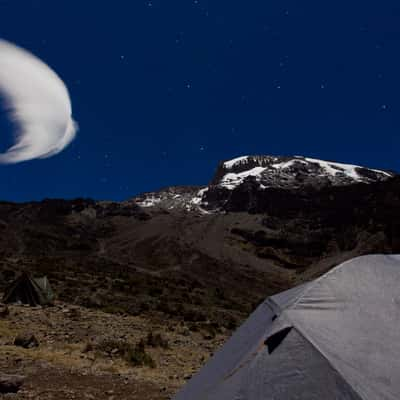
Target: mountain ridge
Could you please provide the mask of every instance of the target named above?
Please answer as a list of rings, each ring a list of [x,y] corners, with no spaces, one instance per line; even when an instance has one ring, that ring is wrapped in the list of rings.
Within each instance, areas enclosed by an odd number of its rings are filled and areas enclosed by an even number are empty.
[[[379,170],[356,165],[327,161],[301,156],[284,156],[253,155],[237,157],[233,159],[220,162],[209,184],[205,186],[172,186],[155,191],[141,194],[132,199],[144,208],[156,206],[167,209],[177,208],[204,213],[217,211],[223,208],[223,204],[228,201],[233,191],[239,188],[244,184],[252,182],[254,187],[261,191],[274,189],[299,190],[306,188],[314,188],[319,190],[332,186],[344,186],[361,183],[366,184],[385,181],[394,177],[398,174],[393,171]]]

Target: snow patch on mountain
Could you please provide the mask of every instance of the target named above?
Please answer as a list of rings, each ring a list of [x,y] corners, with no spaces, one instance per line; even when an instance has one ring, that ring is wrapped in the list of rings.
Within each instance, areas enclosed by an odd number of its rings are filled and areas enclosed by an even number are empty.
[[[203,199],[204,194],[208,191],[208,187],[192,187],[176,186],[163,189],[157,192],[151,192],[142,194],[133,199],[140,206],[146,208],[152,207],[153,208],[158,208],[168,210],[172,210],[176,209],[190,211],[198,211],[201,213],[209,213],[201,207],[208,204]]]
[[[148,197],[145,197],[138,202],[138,204],[142,207],[146,208],[148,207],[152,207],[161,202],[163,200],[159,197],[157,197],[157,195],[153,193],[154,194],[150,194]]]
[[[329,173],[333,175],[342,172],[348,176],[356,180],[362,181],[362,177],[357,171],[357,169],[366,169],[375,172],[379,175],[390,177],[394,175],[385,171],[367,168],[361,166],[355,165],[347,164],[332,162],[328,162],[316,159],[310,158],[305,158],[306,161],[319,164],[323,168]]]
[[[252,176],[258,176],[263,172],[264,172],[266,168],[260,167],[256,167],[246,171],[238,173],[228,173],[221,178],[220,186],[222,186],[229,189],[233,189],[243,182],[245,178]]]
[[[242,156],[237,158],[224,162],[224,167],[228,169],[232,168],[233,166],[243,162],[244,163],[246,163],[249,156]]]

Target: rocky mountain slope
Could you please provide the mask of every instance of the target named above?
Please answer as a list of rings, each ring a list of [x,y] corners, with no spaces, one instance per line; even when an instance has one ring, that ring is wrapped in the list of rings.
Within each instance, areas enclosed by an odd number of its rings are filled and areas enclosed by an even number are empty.
[[[60,301],[101,312],[139,317],[149,322],[163,320],[187,330],[189,335],[199,332],[204,336],[225,335],[239,324],[265,296],[318,276],[344,260],[363,254],[400,252],[400,178],[396,173],[299,157],[247,156],[221,163],[209,185],[205,187],[173,187],[142,195],[120,203],[86,199],[66,200],[49,200],[20,204],[0,202],[0,293],[20,270],[28,270],[38,275],[47,274]]]

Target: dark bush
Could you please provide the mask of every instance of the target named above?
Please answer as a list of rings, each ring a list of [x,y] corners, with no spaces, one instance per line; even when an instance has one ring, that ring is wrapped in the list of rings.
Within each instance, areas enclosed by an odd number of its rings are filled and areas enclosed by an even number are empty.
[[[203,311],[194,309],[195,308],[184,308],[182,314],[185,321],[196,322],[206,321],[207,320],[207,316]]]
[[[147,366],[151,368],[155,368],[156,366],[155,362],[152,358],[145,350],[145,344],[143,340],[142,340],[133,348],[129,348],[129,349],[125,356],[126,360],[130,363],[135,366],[143,366],[143,365]]]
[[[159,333],[154,334],[152,333],[154,332],[150,331],[147,336],[146,340],[146,344],[151,347],[155,347],[153,348],[160,347],[166,349],[169,347],[168,340],[162,337],[163,336]]]
[[[151,368],[155,368],[156,366],[155,362],[149,354],[145,350],[145,343],[142,338],[142,340],[134,346],[130,343],[126,341],[122,340],[108,339],[104,339],[96,344],[87,344],[85,349],[83,351],[85,352],[95,350],[100,351],[104,353],[111,354],[121,357],[134,366],[147,366]]]
[[[126,310],[123,308],[119,306],[115,305],[109,305],[102,307],[101,310],[106,313],[113,314],[121,315],[126,314]]]

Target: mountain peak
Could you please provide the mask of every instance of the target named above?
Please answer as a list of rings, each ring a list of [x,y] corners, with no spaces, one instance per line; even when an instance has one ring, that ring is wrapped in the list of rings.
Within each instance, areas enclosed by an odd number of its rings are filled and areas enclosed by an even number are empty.
[[[212,181],[212,185],[218,186],[232,191],[246,180],[251,179],[256,180],[260,185],[261,190],[272,187],[293,189],[305,186],[312,186],[316,187],[327,186],[342,186],[357,183],[369,183],[386,180],[394,176],[394,173],[380,170],[372,169],[356,165],[327,161],[301,156],[290,156],[248,155],[225,161],[220,164]]]
[[[317,190],[327,187],[349,186],[360,183],[369,184],[388,180],[396,175],[396,173],[368,168],[356,165],[327,161],[301,156],[248,155],[224,161],[220,163],[212,180],[207,187],[195,186],[179,186],[166,188],[156,192],[146,193],[138,196],[133,200],[142,207],[169,210],[191,211],[206,213],[217,211],[224,207],[234,194],[238,191],[245,190],[244,185],[249,184],[262,198],[265,191],[277,189],[290,190],[300,190],[307,187]]]

